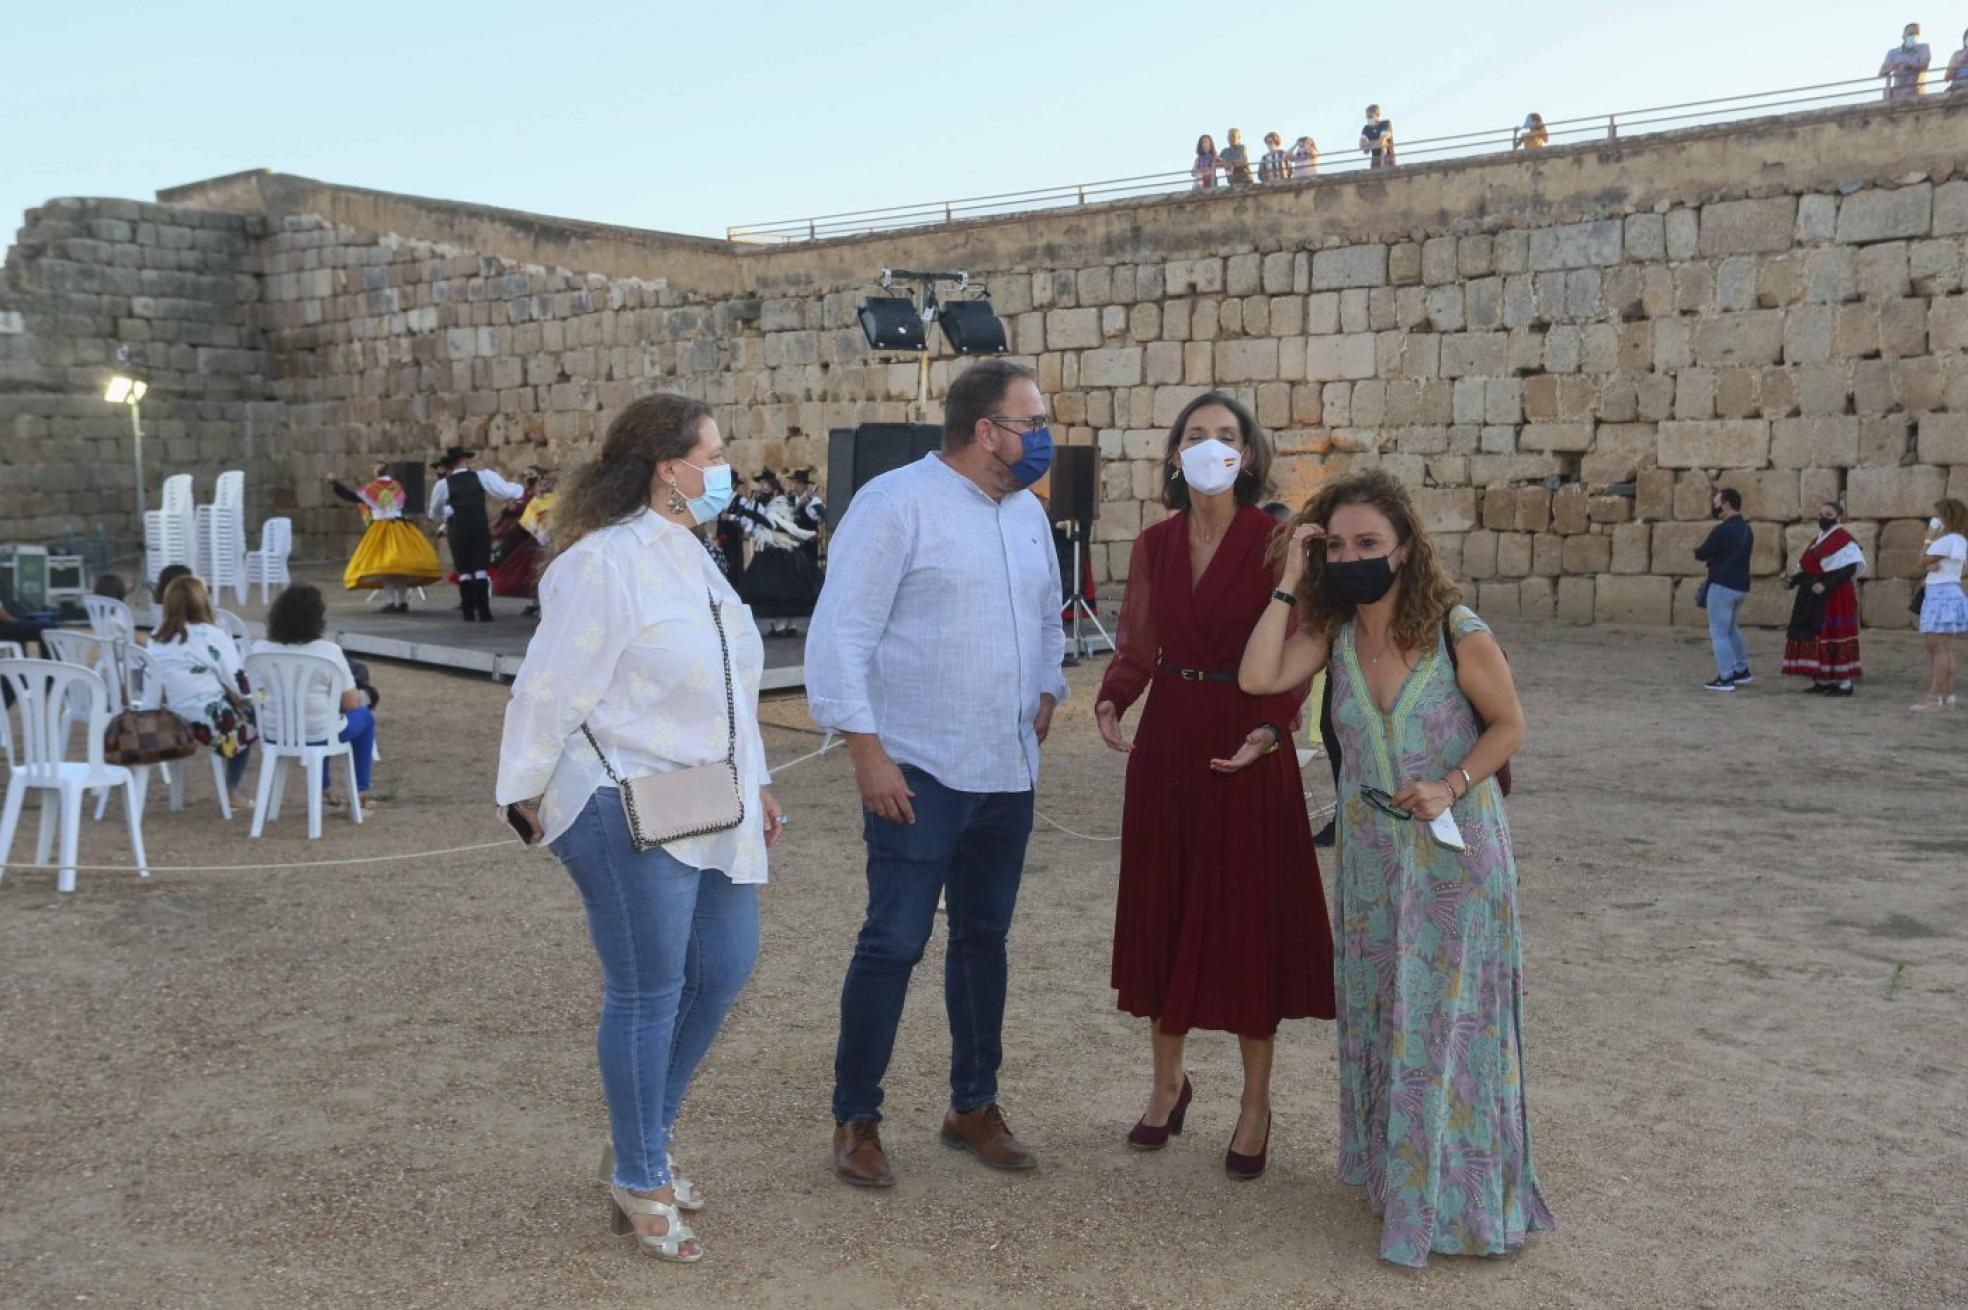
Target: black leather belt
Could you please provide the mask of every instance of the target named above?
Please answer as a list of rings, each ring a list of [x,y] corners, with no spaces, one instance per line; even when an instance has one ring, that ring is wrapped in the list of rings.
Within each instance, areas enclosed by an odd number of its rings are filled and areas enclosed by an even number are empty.
[[[1189,682],[1237,683],[1239,674],[1235,672],[1224,672],[1189,669],[1175,664],[1164,657],[1158,660],[1159,667],[1178,676],[1181,680]]]

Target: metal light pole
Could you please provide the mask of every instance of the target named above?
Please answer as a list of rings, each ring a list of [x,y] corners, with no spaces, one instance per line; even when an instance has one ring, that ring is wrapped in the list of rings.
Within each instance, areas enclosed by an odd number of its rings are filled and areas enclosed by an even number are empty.
[[[140,403],[147,391],[147,384],[141,377],[120,374],[110,377],[103,395],[108,403],[128,405],[133,437],[133,454],[135,481],[137,554],[141,576],[149,578],[144,527],[146,496],[140,411]]]

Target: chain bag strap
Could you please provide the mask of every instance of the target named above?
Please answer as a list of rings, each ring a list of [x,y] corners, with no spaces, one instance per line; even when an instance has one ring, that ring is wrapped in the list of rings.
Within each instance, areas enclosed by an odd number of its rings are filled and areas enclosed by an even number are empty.
[[[719,762],[622,779],[585,722],[581,730],[596,753],[609,780],[617,787],[632,845],[639,853],[666,843],[726,831],[741,826],[747,814],[736,757],[735,689],[728,641],[715,595],[707,591],[707,598],[719,638],[726,691],[727,727],[727,755]]]

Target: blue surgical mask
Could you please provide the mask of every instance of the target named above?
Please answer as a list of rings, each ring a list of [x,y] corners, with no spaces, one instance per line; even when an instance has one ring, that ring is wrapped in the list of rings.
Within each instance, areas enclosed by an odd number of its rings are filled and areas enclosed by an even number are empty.
[[[697,524],[707,523],[717,518],[733,499],[733,475],[729,465],[714,465],[700,468],[693,464],[703,474],[705,487],[703,494],[687,499],[687,506]]]
[[[1020,488],[1029,487],[1045,475],[1053,460],[1054,440],[1048,427],[1021,433],[1022,454],[1010,467],[1011,475]]]

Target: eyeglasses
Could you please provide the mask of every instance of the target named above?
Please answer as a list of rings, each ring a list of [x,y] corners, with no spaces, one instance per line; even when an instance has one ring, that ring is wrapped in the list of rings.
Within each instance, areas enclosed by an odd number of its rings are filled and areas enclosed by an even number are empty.
[[[1021,434],[1038,431],[1048,426],[1049,420],[1047,416],[1041,415],[1035,417],[1019,418],[1003,416],[986,416],[986,421],[1017,434]]]
[[[1394,818],[1405,821],[1410,820],[1414,817],[1411,812],[1394,805],[1388,792],[1364,784],[1360,789],[1361,797],[1372,807]]]

